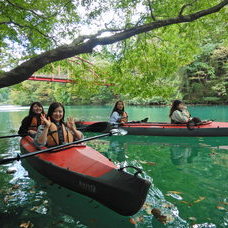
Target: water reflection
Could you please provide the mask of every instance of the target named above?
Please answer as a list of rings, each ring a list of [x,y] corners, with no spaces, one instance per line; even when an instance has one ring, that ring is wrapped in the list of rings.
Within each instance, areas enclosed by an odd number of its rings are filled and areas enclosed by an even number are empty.
[[[25,166],[26,170],[29,170],[29,176],[19,161],[14,163],[17,172],[13,174],[5,174],[10,165],[0,166],[0,198],[0,215],[1,227],[18,227],[21,223],[31,221],[35,227],[117,227],[165,227],[151,213],[152,209],[156,208],[169,219],[166,227],[188,227],[194,224],[201,224],[194,227],[213,227],[215,223],[219,227],[227,227],[228,223],[227,205],[228,201],[227,194],[228,185],[227,181],[228,154],[227,156],[228,143],[227,138],[184,138],[170,137],[116,136],[88,143],[118,164],[124,165],[131,164],[144,169],[144,177],[151,181],[152,185],[146,203],[141,211],[131,218],[117,215],[108,209],[87,198],[60,187],[43,178],[39,179],[39,175]],[[10,111],[0,109],[0,118],[1,124],[0,135],[6,135],[18,129],[21,120],[27,114],[28,108],[21,107]],[[67,114],[87,120],[105,120],[110,111],[108,107],[67,107]],[[143,119],[153,112],[154,121],[165,120],[163,108],[129,107],[129,114],[134,119]],[[202,118],[209,119],[208,115],[218,115],[214,118],[227,121],[227,107],[217,107],[215,113],[212,107],[191,107],[193,112],[202,113]],[[16,155],[19,150],[19,138],[0,140],[1,157]]]
[[[170,152],[171,161],[172,161],[174,165],[182,165],[188,163],[192,163],[195,156],[196,157],[198,154],[198,150],[195,148],[194,150],[192,147],[188,147],[184,146],[175,145],[171,147],[170,150],[171,154]]]

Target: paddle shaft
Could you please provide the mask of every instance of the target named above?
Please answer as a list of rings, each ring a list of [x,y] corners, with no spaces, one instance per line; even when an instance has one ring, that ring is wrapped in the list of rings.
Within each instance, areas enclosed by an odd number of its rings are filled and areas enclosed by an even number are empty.
[[[4,136],[0,136],[0,139],[9,138],[15,137],[19,137],[20,135],[19,134],[15,134],[15,135]]]
[[[76,130],[87,131],[95,131],[96,129],[103,130],[108,126],[108,123],[106,122],[99,122],[97,123],[96,123],[89,125],[85,127],[79,128]],[[19,136],[22,137],[30,135],[28,134],[17,134],[13,135],[5,136],[0,136],[0,139],[8,138],[19,137]]]
[[[37,155],[38,154],[49,152],[51,151],[60,149],[71,145],[78,144],[93,140],[104,137],[108,136],[112,136],[114,134],[110,132],[104,134],[91,137],[75,141],[74,142],[61,145],[56,146],[51,148],[49,148],[42,150],[26,154],[22,155],[17,154],[17,156],[12,158],[8,158],[0,160],[0,165],[2,164],[6,164],[16,160],[18,161],[24,158],[26,158]],[[56,152],[58,152],[57,150]]]

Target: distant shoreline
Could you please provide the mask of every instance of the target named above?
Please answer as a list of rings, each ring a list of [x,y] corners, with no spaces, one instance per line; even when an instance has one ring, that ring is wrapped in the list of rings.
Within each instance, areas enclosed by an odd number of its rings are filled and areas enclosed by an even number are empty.
[[[129,106],[135,106],[150,107],[157,106],[164,107],[172,105],[170,104],[172,103],[168,104],[133,104],[126,102],[125,103]],[[228,104],[228,103],[224,103],[208,104],[203,103],[205,104],[196,103],[198,104],[192,103],[184,103],[188,106],[221,106],[219,105],[227,106]],[[99,104],[93,104],[95,103],[87,104],[64,104],[64,106],[84,106],[82,105],[89,106],[105,106],[114,105],[114,101],[113,103]],[[2,103],[1,105],[0,103],[0,107],[6,107],[4,108],[11,107],[28,107],[31,105],[29,104],[25,105],[9,104]],[[44,104],[44,106],[49,106],[49,104]]]

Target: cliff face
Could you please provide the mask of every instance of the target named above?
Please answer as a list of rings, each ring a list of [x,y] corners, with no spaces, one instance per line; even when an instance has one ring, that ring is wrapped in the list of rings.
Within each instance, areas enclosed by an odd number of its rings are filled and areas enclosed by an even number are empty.
[[[211,48],[208,47],[201,55],[197,57],[195,61],[183,68],[183,79],[181,87],[181,91],[183,95],[184,101],[191,103],[206,103],[211,104],[220,103],[224,103],[228,102],[228,47],[223,46],[221,47]]]

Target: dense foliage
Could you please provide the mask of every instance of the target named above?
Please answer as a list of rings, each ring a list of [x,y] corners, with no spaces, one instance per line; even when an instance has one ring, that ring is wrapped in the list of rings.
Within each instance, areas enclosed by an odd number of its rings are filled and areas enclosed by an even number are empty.
[[[63,74],[69,74],[76,82],[71,84],[63,84],[27,81],[7,89],[0,89],[0,103],[27,104],[34,100],[39,100],[46,103],[56,100],[69,104],[92,103],[106,103],[118,98],[122,98],[133,104],[143,104],[166,103],[175,98],[183,98],[189,101],[198,102],[225,101],[227,88],[225,80],[227,69],[226,57],[221,70],[219,57],[210,57],[211,53],[220,50],[227,50],[227,7],[220,12],[187,24],[178,24],[162,28],[143,34],[139,35],[110,46],[98,47],[93,54],[85,54],[81,56],[92,63],[92,65],[85,62],[76,63],[67,60],[51,63],[36,73],[57,74],[57,70],[60,66]],[[210,7],[221,2],[217,0],[207,1],[195,1],[188,5],[189,1],[179,0],[174,2],[170,0],[160,1],[152,1],[148,0],[140,1],[111,1],[103,0],[98,2],[88,1],[33,0],[29,1],[23,0],[14,1],[6,0],[1,3],[0,26],[2,30],[0,37],[1,53],[0,57],[2,69],[9,69],[15,66],[21,61],[28,59],[38,53],[52,49],[61,44],[70,42],[80,34],[90,33],[109,28],[124,29],[162,19],[177,16],[182,8],[184,15]],[[199,72],[203,71],[205,78],[192,80]]]
[[[216,48],[216,45],[205,45],[202,53],[198,56],[197,56],[196,60],[184,68],[183,79],[183,84],[182,91],[184,95],[184,99],[192,103],[226,103],[228,99],[228,47],[221,46]]]

